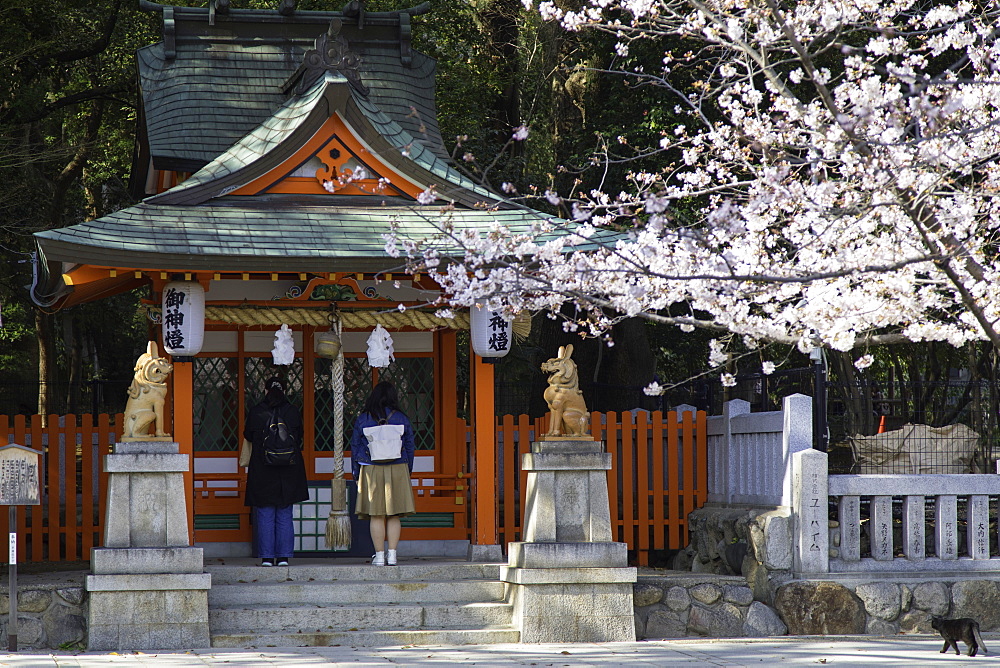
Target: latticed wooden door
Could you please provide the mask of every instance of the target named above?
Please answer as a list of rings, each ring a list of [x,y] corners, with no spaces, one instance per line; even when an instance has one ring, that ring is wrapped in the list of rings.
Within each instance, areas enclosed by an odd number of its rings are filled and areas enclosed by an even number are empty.
[[[321,491],[331,475],[331,459],[335,444],[332,360],[321,358],[306,360],[297,357],[292,365],[275,370],[269,355],[250,354],[225,357],[197,357],[194,362],[193,392],[195,472],[194,477],[194,521],[196,542],[249,541],[251,534],[249,509],[244,506],[245,473],[235,465],[247,412],[263,397],[265,380],[275,374],[286,378],[288,399],[303,411],[305,430],[303,450],[308,479]],[[415,431],[417,458],[414,477],[418,514],[404,521],[409,526],[422,527],[421,539],[466,537],[467,529],[465,498],[467,493],[461,471],[451,470],[458,459],[450,450],[445,457],[435,421],[436,361],[432,354],[400,354],[388,368],[372,369],[362,353],[345,356],[344,383],[344,448],[348,449],[355,418],[375,384],[384,379],[396,384],[402,409],[408,414]],[[330,499],[320,491],[304,513],[314,514],[316,521],[303,531],[317,536],[326,531],[321,525]],[[446,447],[464,449],[464,443],[450,443]],[[303,540],[303,544],[318,545],[318,541]]]

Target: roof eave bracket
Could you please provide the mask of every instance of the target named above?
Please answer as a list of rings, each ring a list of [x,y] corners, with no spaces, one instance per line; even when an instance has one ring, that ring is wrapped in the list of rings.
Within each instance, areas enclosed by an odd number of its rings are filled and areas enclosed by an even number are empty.
[[[163,47],[165,60],[171,61],[175,59],[176,55],[176,24],[174,16],[174,7],[166,5],[163,9]]]
[[[412,67],[412,50],[411,45],[412,33],[410,19],[410,15],[405,12],[400,12],[399,17],[400,60],[402,64],[407,67]]]

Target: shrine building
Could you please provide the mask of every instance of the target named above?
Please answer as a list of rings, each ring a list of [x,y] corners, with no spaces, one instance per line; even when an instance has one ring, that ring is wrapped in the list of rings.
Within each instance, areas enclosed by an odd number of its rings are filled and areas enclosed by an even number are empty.
[[[177,323],[176,294],[162,314],[164,288],[189,284],[204,292],[204,335],[197,355],[174,355],[168,402],[169,432],[193,461],[187,480],[194,543],[236,553],[251,542],[250,510],[242,504],[243,471],[236,464],[245,414],[263,395],[263,380],[278,372],[289,380],[289,398],[304,411],[306,472],[317,492],[300,510],[296,551],[321,551],[335,440],[333,359],[322,354],[323,336],[335,321],[342,328],[344,443],[362,402],[379,379],[393,380],[416,431],[417,455],[414,476],[418,515],[407,519],[426,540],[496,544],[496,477],[492,366],[470,352],[470,402],[459,406],[458,330],[469,327],[468,311],[444,319],[425,304],[437,298],[437,284],[427,276],[400,273],[400,260],[387,255],[383,236],[393,224],[406,236],[418,240],[436,235],[444,215],[455,230],[484,229],[496,222],[518,229],[545,220],[544,214],[513,203],[470,180],[453,167],[438,128],[434,99],[435,62],[411,46],[411,19],[428,11],[429,3],[395,12],[369,12],[356,0],[337,12],[298,11],[288,0],[275,10],[231,9],[213,1],[208,8],[175,7],[142,1],[142,7],[162,15],[162,41],[137,52],[141,99],[133,180],[136,204],[99,219],[35,234],[38,257],[32,298],[47,309],[63,309],[148,285],[148,316]],[[379,323],[391,333],[396,360],[386,368],[370,368],[366,355],[367,338]],[[271,354],[276,331],[285,324],[293,331],[295,354],[292,365],[276,367]],[[177,340],[165,340],[156,326],[159,350],[176,348]]]

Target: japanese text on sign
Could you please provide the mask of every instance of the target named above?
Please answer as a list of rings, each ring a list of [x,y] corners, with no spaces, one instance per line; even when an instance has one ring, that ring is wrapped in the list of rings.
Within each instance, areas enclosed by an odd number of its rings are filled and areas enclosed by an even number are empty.
[[[509,335],[508,331],[511,324],[497,312],[492,312],[488,326],[491,332],[488,342],[488,345],[491,350],[507,350],[509,347]]]
[[[182,348],[186,342],[183,329],[185,314],[182,310],[186,296],[185,292],[172,287],[166,290],[163,299],[164,345],[169,349]]]
[[[38,454],[15,446],[0,450],[0,505],[35,505],[40,503],[39,467]]]

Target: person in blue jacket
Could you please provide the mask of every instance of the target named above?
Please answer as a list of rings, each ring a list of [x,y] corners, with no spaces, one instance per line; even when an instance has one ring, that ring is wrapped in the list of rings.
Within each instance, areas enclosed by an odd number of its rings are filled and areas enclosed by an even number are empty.
[[[401,531],[400,517],[415,513],[415,504],[410,478],[413,466],[415,445],[413,428],[408,418],[399,407],[397,390],[391,382],[383,381],[375,385],[355,423],[350,443],[352,472],[358,487],[356,513],[359,519],[369,519],[371,536],[376,551],[371,564],[378,566],[397,565],[397,548]],[[364,429],[379,424],[403,425],[401,456],[394,460],[372,462]]]

